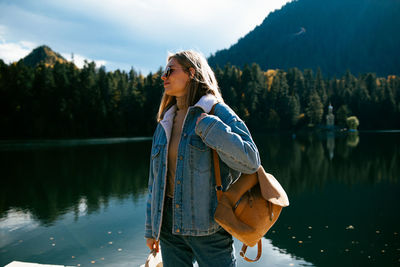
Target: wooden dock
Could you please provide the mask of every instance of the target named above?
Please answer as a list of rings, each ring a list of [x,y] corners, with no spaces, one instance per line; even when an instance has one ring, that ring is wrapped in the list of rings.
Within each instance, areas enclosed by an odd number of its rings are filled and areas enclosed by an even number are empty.
[[[73,266],[58,265],[44,264],[32,263],[16,261],[14,261],[4,266],[7,267],[71,267]]]

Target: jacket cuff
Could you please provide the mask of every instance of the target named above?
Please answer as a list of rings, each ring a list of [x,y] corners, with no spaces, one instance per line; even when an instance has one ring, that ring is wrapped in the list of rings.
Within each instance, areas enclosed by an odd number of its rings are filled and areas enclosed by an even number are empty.
[[[195,129],[195,133],[199,136],[204,140],[206,137],[211,128],[216,124],[219,119],[217,116],[211,115],[207,115],[207,116],[200,120],[196,126]]]
[[[155,238],[152,236],[152,232],[151,229],[147,230],[146,228],[144,236],[146,238]]]

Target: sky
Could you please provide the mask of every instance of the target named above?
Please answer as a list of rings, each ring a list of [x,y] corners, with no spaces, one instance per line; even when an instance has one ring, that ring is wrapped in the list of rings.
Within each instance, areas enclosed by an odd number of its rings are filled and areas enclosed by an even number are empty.
[[[27,55],[35,48],[41,45],[46,45],[70,61],[73,53],[75,64],[82,68],[85,59],[96,62],[97,66],[104,65],[108,71],[118,69],[127,71],[132,68],[144,74],[156,71],[165,65],[168,52],[176,52],[183,49],[193,49],[201,52],[207,57],[219,50],[228,48],[249,32],[262,23],[269,13],[281,7],[290,0],[121,0],[0,0],[0,58],[7,63],[17,61]]]

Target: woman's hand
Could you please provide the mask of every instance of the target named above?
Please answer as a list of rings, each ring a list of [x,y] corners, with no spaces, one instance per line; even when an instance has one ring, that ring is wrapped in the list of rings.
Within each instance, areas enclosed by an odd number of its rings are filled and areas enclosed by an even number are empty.
[[[146,241],[146,245],[148,246],[150,250],[155,250],[158,254],[159,250],[159,241],[156,240],[152,238],[147,238]]]
[[[202,119],[207,116],[209,115],[206,113],[202,113],[197,119],[196,123],[196,127],[197,125],[201,119]]]

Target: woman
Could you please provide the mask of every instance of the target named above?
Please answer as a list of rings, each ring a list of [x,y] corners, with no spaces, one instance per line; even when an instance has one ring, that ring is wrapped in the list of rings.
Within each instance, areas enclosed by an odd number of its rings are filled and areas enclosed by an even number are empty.
[[[217,202],[211,149],[216,149],[220,159],[221,177],[224,190],[242,173],[255,173],[260,165],[259,153],[244,122],[224,103],[213,72],[202,55],[193,51],[182,51],[169,56],[165,71],[162,77],[165,90],[159,108],[157,118],[158,124],[153,137],[149,178],[149,192],[147,204],[145,237],[149,248],[158,250],[158,239],[161,243],[163,263],[165,267],[174,266],[192,266],[194,259],[201,266],[236,266],[232,236],[219,226],[213,218]],[[214,115],[209,114],[213,108]]]

